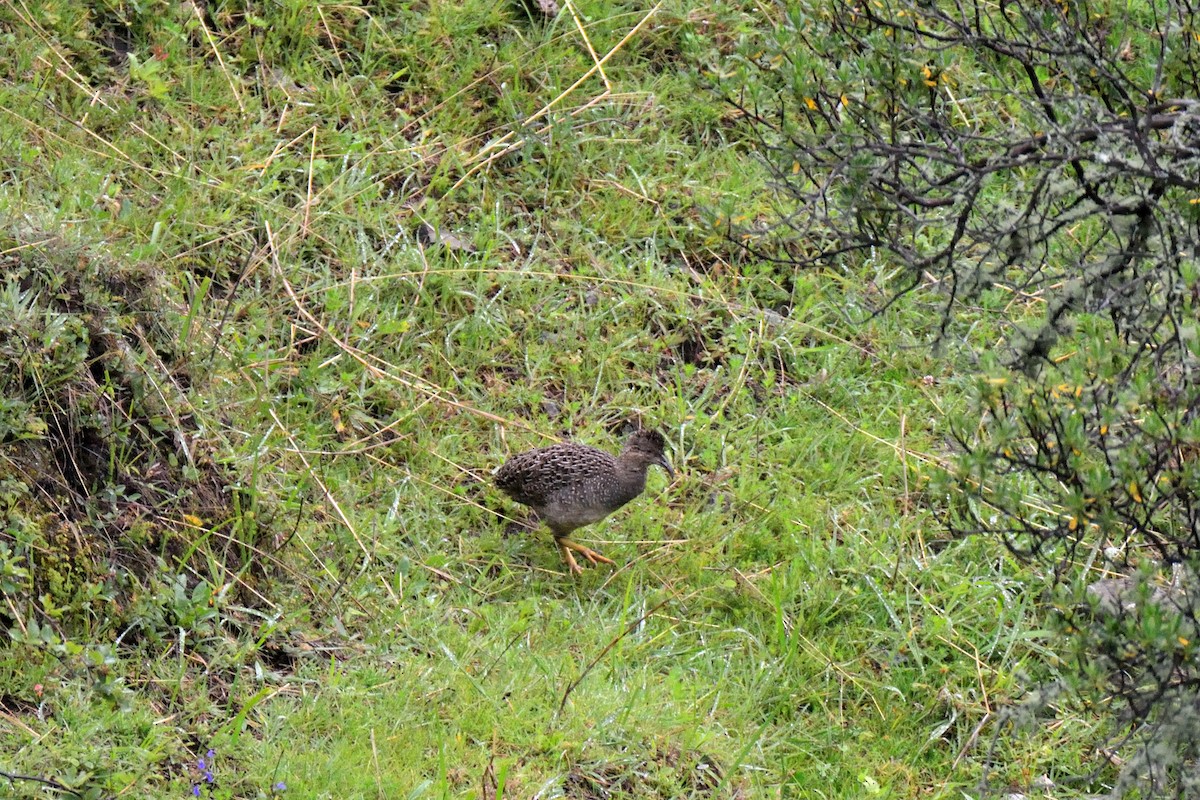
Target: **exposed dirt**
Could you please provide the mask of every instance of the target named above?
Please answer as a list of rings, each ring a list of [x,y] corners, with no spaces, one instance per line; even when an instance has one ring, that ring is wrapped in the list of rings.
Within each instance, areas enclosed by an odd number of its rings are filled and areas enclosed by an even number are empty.
[[[90,603],[121,603],[121,593],[164,560],[169,564],[189,557],[198,538],[209,537],[207,548],[242,576],[246,590],[262,573],[263,565],[251,556],[258,544],[247,540],[246,529],[266,533],[261,521],[252,528],[242,525],[231,478],[214,459],[188,399],[192,365],[177,349],[179,312],[165,303],[163,289],[150,266],[117,264],[51,237],[0,232],[0,389],[0,515],[8,531],[0,541],[39,555],[28,560],[36,597],[48,597],[69,612],[86,612]],[[103,587],[94,600],[81,599],[90,587]],[[254,603],[254,592],[244,590],[242,602]]]
[[[680,796],[680,791],[697,798],[740,798],[745,797],[741,781],[728,781],[718,795],[724,776],[723,767],[713,758],[700,752],[683,750],[675,744],[654,746],[648,756],[633,756],[622,760],[582,762],[573,767],[564,782],[564,795],[573,800],[612,800],[616,798],[651,798]]]

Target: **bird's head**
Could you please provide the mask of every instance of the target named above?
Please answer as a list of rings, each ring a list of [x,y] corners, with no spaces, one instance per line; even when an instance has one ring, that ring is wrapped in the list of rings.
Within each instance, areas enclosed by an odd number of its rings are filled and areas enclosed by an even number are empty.
[[[623,455],[635,459],[641,463],[658,465],[664,468],[673,479],[676,475],[665,455],[665,441],[662,435],[654,430],[639,430],[628,440],[623,451]]]

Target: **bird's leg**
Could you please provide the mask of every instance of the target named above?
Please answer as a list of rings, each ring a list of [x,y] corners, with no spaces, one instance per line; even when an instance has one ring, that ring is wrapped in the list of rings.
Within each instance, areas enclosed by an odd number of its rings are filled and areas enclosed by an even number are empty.
[[[582,575],[582,570],[572,555],[570,549],[562,543],[562,540],[556,540],[564,560],[567,564],[570,572],[574,575]]]
[[[594,550],[564,537],[555,539],[571,571],[576,574],[582,574],[581,569],[571,554],[571,550],[577,551],[587,559],[593,565],[604,563],[615,566],[615,562]]]

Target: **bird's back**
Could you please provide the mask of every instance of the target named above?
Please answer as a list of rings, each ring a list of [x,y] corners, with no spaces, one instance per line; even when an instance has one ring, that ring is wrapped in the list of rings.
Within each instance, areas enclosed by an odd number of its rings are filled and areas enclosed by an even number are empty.
[[[606,485],[616,473],[616,460],[608,453],[588,446],[575,444],[561,444],[529,451],[513,456],[496,472],[494,479],[495,485],[517,502],[540,510],[552,504],[558,504],[569,498],[577,498],[580,503],[587,503],[588,488]]]

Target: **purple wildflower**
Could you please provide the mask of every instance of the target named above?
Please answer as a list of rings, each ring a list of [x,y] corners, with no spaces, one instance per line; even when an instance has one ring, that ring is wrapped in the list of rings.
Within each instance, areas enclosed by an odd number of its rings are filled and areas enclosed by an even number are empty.
[[[204,776],[206,782],[211,784],[214,780],[214,774],[210,771],[205,771]]]
[[[282,792],[286,790],[286,784],[282,781],[280,781],[275,784],[273,788],[278,792]]]
[[[199,785],[192,785],[191,795],[198,797],[201,795],[201,790]]]
[[[199,759],[197,762],[197,768],[202,771],[206,769],[206,763],[204,759]]]

